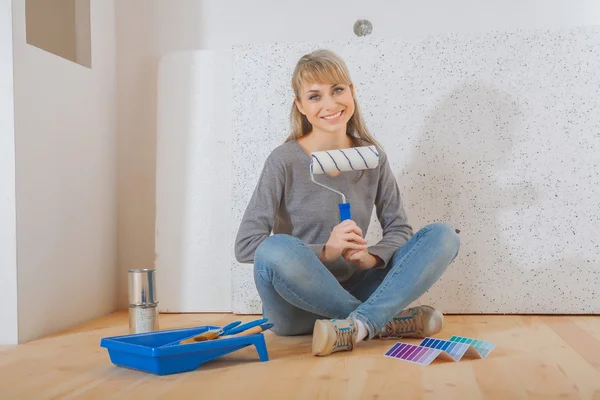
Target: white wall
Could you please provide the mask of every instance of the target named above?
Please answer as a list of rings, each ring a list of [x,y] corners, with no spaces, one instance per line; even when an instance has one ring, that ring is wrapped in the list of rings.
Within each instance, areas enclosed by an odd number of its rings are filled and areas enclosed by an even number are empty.
[[[600,313],[600,255],[597,242],[600,188],[600,165],[596,161],[600,152],[600,118],[598,89],[600,85],[600,26],[563,29],[429,35],[410,38],[355,39],[279,45],[247,45],[235,50],[232,142],[233,188],[232,203],[233,229],[238,227],[269,151],[282,143],[282,132],[287,132],[291,92],[288,79],[298,58],[316,48],[330,48],[347,61],[366,123],[384,147],[400,189],[409,220],[415,231],[440,220],[460,229],[461,251],[440,281],[417,301],[437,307],[448,313]],[[261,313],[251,266],[233,262],[233,312]],[[368,229],[363,228],[368,242],[374,244],[381,238],[379,223],[375,217]],[[186,152],[207,157],[206,146],[199,146]],[[184,199],[191,203],[201,202],[192,195]],[[189,212],[184,221],[197,221]],[[330,206],[336,211],[338,197]],[[175,197],[173,204],[184,203]],[[198,275],[193,270],[187,278]]]
[[[201,47],[201,22],[198,18],[204,2],[193,0],[164,1],[148,0],[119,0],[116,4],[117,55],[118,63],[117,69],[118,149],[118,254],[119,274],[123,276],[130,268],[148,268],[154,266],[155,176],[156,138],[157,128],[156,119],[159,61],[163,55],[176,50],[187,50]],[[127,281],[119,280],[119,307],[127,307]]]
[[[231,310],[231,277],[225,265],[231,261],[227,238],[230,234],[231,209],[222,205],[230,203],[231,193],[218,188],[230,186],[230,161],[223,156],[229,153],[231,139],[228,135],[231,116],[227,114],[222,106],[230,99],[231,74],[229,53],[209,50],[180,51],[165,57],[160,64],[158,82],[156,173],[156,228],[155,243],[159,311],[164,312],[222,312]]]
[[[241,0],[224,2],[191,0],[122,0],[117,3],[118,70],[119,200],[119,267],[121,276],[129,268],[150,266],[154,264],[155,154],[156,137],[157,69],[161,57],[176,50],[189,49],[221,49],[240,44],[282,42],[321,41],[354,37],[352,26],[357,18],[367,18],[374,24],[372,37],[394,37],[454,32],[461,33],[511,29],[559,28],[600,23],[600,3],[595,0],[538,0],[491,2],[430,0],[421,2],[355,1],[326,2],[314,0],[293,3],[267,0],[249,2]],[[126,283],[121,283],[119,290],[119,306],[126,306]],[[230,268],[229,265],[215,266],[216,275],[219,268]],[[225,183],[219,190],[230,191]],[[222,104],[222,108],[230,108],[232,104]]]
[[[15,223],[15,172],[14,137],[13,81],[12,11],[11,0],[0,0],[0,7],[0,344],[15,344],[18,340],[17,295],[16,238]]]
[[[17,229],[19,341],[25,342],[115,310],[117,280],[127,279],[126,275],[116,276],[116,165],[115,130],[116,119],[115,96],[116,91],[115,64],[115,2],[111,0],[96,0],[91,3],[92,70],[26,44],[25,29],[25,0],[15,0],[14,5],[14,41]]]

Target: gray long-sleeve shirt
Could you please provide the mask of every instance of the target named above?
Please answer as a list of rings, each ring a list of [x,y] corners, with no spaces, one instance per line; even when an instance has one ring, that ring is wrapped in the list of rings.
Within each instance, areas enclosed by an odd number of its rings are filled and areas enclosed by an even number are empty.
[[[267,158],[256,187],[243,216],[235,242],[235,256],[239,263],[253,263],[255,252],[260,243],[272,234],[289,234],[302,240],[318,257],[327,241],[333,228],[340,223],[338,205],[342,201],[341,196],[312,182],[309,171],[311,158],[297,141],[290,141],[275,148]],[[394,254],[413,234],[412,227],[408,223],[398,186],[390,167],[385,153],[379,148],[380,160],[377,168],[361,171],[343,172],[335,177],[326,174],[314,176],[316,180],[345,194],[347,202],[351,203],[351,216],[366,237],[374,206],[383,231],[382,239],[376,244],[368,244],[368,252],[381,258],[386,266]],[[356,267],[341,258],[324,264],[341,283],[356,271]]]

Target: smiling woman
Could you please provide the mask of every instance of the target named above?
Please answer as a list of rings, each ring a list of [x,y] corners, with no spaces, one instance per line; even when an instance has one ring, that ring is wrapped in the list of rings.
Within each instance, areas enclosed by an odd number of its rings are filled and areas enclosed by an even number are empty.
[[[351,350],[362,340],[378,337],[431,336],[443,329],[443,314],[427,305],[404,309],[435,283],[458,254],[459,240],[453,228],[441,223],[428,225],[415,234],[407,220],[399,190],[386,154],[369,132],[361,117],[352,82],[345,64],[338,56],[328,50],[319,50],[301,57],[293,73],[292,84],[295,96],[291,113],[291,135],[268,156],[256,187],[244,214],[236,239],[235,252],[238,262],[254,264],[254,278],[263,306],[263,314],[275,326],[271,329],[279,335],[298,335],[313,332],[312,354],[322,356],[343,350]],[[328,185],[335,185],[353,201],[352,219],[339,220],[337,214],[330,211],[337,202],[337,195],[314,184],[308,177],[309,166],[315,153],[369,145],[380,160],[377,166],[360,172],[352,171],[326,177]],[[365,238],[375,206],[384,237],[376,244],[369,244]]]
[[[348,115],[352,116],[354,111],[352,86],[347,86],[340,84],[332,84],[330,85],[317,83],[307,84],[303,84],[302,97],[304,101],[294,100],[300,112],[305,115],[314,128],[316,124],[321,129],[328,130],[344,128],[349,119]],[[320,119],[323,119],[329,123],[325,125],[320,124]],[[347,109],[346,118],[342,119],[342,115]]]
[[[353,84],[348,70],[344,62],[328,50],[318,50],[301,58],[297,64],[292,79],[292,87],[295,97],[291,112],[291,133],[286,141],[305,139],[314,131],[330,132],[329,139],[337,137],[342,140],[338,147],[351,147],[357,137],[370,144],[378,144],[375,138],[371,135],[362,119]]]

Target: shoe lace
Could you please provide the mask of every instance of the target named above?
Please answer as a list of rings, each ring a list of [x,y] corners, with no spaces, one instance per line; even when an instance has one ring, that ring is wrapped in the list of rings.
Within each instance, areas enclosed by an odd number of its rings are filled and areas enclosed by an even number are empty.
[[[353,334],[354,326],[351,326],[343,328],[336,327],[336,340],[334,344],[334,349],[344,348],[346,347],[351,349],[353,345]]]
[[[386,332],[388,335],[399,334],[404,334],[414,332],[417,330],[416,321],[417,323],[417,315],[409,315],[411,316],[404,317],[394,318],[388,322],[388,324],[386,327]]]

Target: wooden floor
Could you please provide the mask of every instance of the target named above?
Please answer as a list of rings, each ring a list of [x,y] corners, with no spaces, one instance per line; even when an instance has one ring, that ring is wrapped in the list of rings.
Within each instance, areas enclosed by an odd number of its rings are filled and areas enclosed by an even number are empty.
[[[161,377],[117,367],[110,363],[106,350],[99,346],[101,337],[128,334],[126,313],[115,313],[63,333],[21,345],[0,348],[0,399],[134,399],[138,400],[195,398],[212,399],[395,399],[403,398],[460,399],[492,398],[497,399],[550,399],[555,398],[600,399],[600,317],[474,316],[446,316],[446,329],[438,337],[449,338],[452,334],[475,337],[496,343],[496,348],[488,358],[483,360],[465,359],[458,363],[436,361],[425,367],[382,356],[394,342],[378,340],[362,343],[354,352],[344,352],[321,358],[310,356],[310,337],[278,337],[268,331],[266,335],[270,361],[261,363],[254,348],[249,347],[203,365],[192,372]],[[258,317],[224,314],[161,314],[160,329],[167,329],[211,324],[220,325],[238,319],[248,321]]]

